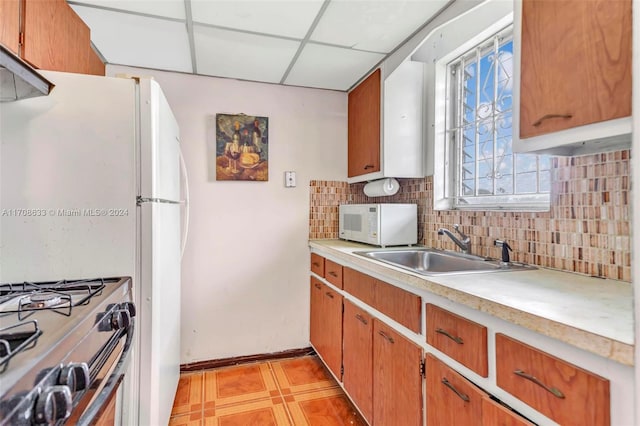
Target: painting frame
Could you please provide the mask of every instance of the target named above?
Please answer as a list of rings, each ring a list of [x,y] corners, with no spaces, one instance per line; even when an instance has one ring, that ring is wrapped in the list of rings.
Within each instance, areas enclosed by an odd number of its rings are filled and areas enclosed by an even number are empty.
[[[215,181],[250,181],[261,182],[268,181],[268,162],[269,146],[268,142],[269,130],[269,118],[264,116],[241,114],[216,113],[214,127],[209,129],[210,148],[209,159],[215,166]],[[209,171],[211,176],[212,168],[210,163]],[[210,151],[213,144],[214,152]],[[212,138],[214,143],[210,143]]]

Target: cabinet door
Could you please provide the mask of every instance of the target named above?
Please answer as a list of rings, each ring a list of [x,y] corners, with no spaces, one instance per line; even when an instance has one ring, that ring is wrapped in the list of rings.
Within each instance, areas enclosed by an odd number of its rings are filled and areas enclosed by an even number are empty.
[[[341,289],[343,288],[343,267],[339,264],[329,260],[325,258],[325,276],[326,280],[337,287]]]
[[[373,416],[375,424],[384,426],[388,425],[417,426],[422,425],[422,375],[420,369],[422,357],[422,349],[396,332],[390,327],[374,318],[373,349]]]
[[[480,390],[431,354],[426,354],[427,412],[427,425],[477,425],[482,417],[482,401],[485,395]]]
[[[20,21],[20,0],[0,0],[0,43],[12,51],[17,55],[19,54],[19,33],[20,29],[19,25]]]
[[[348,94],[348,177],[358,176],[380,171],[380,128],[381,73],[379,68]]]
[[[498,333],[496,337],[496,351],[497,385],[555,421],[563,425],[589,425],[594,426],[610,424],[610,396],[609,381],[603,378],[525,344]]]
[[[324,298],[323,295],[323,284],[313,276],[310,279],[310,341],[316,350],[320,351],[323,346],[322,321],[323,310],[322,306]]]
[[[533,423],[530,422],[516,413],[496,402],[492,400],[487,396],[485,396],[482,401],[482,424],[486,426],[533,426]]]
[[[522,7],[520,93],[520,137],[525,138],[631,115],[631,0],[575,0],[551,1],[523,0]]]
[[[325,267],[325,258],[315,253],[311,253],[310,255],[311,271],[321,277],[324,277]]]
[[[320,326],[324,335],[323,341],[325,342],[321,355],[328,367],[340,381],[341,379],[342,355],[342,326],[343,298],[340,294],[332,290],[329,286],[323,285],[323,294],[322,311],[323,313]]]
[[[426,325],[427,343],[441,351],[477,373],[484,377],[488,377],[487,331],[486,327],[454,314],[431,304],[426,304]]]
[[[25,1],[24,6],[24,42],[22,54],[23,59],[40,69],[78,73],[87,73],[92,69],[97,68],[90,57],[96,53],[91,49],[90,40],[90,31],[88,27],[64,0],[51,0],[47,1]]]
[[[345,299],[344,304],[343,333],[343,344],[343,383],[346,390],[367,421],[372,424],[373,416],[372,393],[373,389],[372,380],[373,369],[372,364],[372,346],[373,330],[372,317],[365,311],[356,306]]]

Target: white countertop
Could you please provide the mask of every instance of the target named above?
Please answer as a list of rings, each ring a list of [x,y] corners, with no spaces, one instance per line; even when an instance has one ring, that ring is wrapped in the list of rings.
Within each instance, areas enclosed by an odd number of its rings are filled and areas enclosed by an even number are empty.
[[[313,251],[339,259],[349,266],[364,268],[393,280],[399,280],[410,286],[433,293],[453,301],[490,314],[502,319],[626,365],[633,365],[634,357],[633,289],[630,283],[603,279],[543,268],[534,270],[440,276],[425,276],[360,256],[352,254],[356,250],[377,249],[372,246],[340,240],[312,240],[309,244]]]

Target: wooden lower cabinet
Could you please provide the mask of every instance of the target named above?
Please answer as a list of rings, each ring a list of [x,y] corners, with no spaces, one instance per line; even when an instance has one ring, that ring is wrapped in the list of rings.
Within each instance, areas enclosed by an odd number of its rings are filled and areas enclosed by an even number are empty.
[[[419,426],[423,425],[422,414],[422,378],[421,365],[423,353],[422,348],[399,334],[386,324],[374,318],[373,323],[373,424],[380,426],[400,425],[405,426]]]
[[[311,342],[328,367],[339,380],[341,379],[342,353],[342,309],[343,296],[315,278],[311,276],[310,299],[310,338]]]
[[[371,424],[373,423],[373,367],[372,363],[373,337],[373,319],[367,312],[345,299],[344,304],[343,327],[343,384],[345,389],[366,420]]]
[[[461,375],[431,354],[427,354],[426,358],[427,416],[427,425],[446,426],[469,425],[500,426],[526,426],[532,424],[522,417],[490,398],[488,394],[467,380]]]
[[[608,380],[533,347],[499,333],[496,336],[496,347],[497,385],[535,409],[562,425],[583,425],[598,426],[610,425],[610,385]]]

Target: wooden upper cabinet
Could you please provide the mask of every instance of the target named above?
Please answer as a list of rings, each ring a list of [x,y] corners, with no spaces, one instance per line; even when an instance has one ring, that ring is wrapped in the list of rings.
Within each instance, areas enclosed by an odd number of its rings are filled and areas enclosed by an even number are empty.
[[[427,343],[461,363],[483,377],[488,377],[487,328],[481,325],[431,304],[426,304],[426,336]]]
[[[21,51],[22,58],[37,68],[41,69],[77,73],[104,75],[104,65],[100,66],[101,61],[91,47],[89,28],[64,0],[50,0],[46,1],[24,1],[23,22],[24,41]]]
[[[20,21],[20,0],[0,0],[0,43],[12,51],[17,55],[19,55],[19,43]]]
[[[348,96],[348,177],[353,177],[380,171],[381,160],[380,156],[381,84],[381,69],[377,70],[350,92]]]
[[[632,58],[631,37],[632,25],[631,0],[570,0],[556,1],[522,0],[520,82],[520,138],[527,138],[594,123],[631,116],[631,80]]]
[[[593,426],[610,425],[610,390],[609,381],[594,374],[523,343],[498,333],[496,337],[496,351],[497,385],[561,425],[588,425]]]

